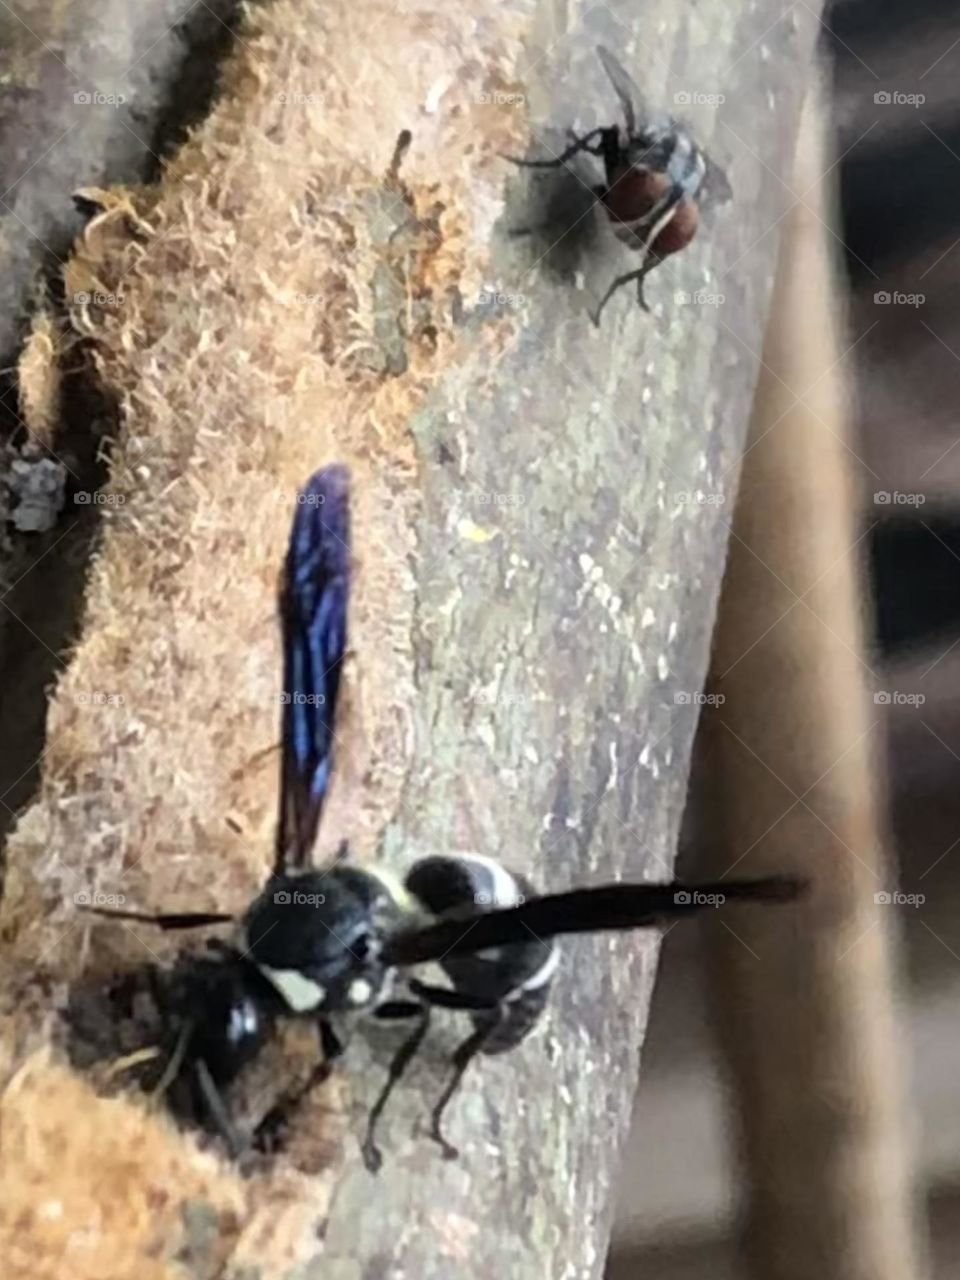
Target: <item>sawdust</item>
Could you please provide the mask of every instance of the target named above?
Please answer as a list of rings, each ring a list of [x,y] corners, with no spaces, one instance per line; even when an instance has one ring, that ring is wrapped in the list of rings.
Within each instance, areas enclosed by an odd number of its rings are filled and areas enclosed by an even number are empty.
[[[40,443],[46,445],[52,444],[55,427],[59,419],[62,376],[61,369],[63,354],[61,347],[62,338],[55,320],[47,311],[37,315],[17,362],[17,377],[20,414],[31,435]]]
[[[190,1247],[189,1214],[202,1210],[216,1223],[205,1264],[210,1275],[224,1260],[245,1214],[245,1195],[213,1158],[184,1143],[170,1125],[121,1100],[98,1098],[79,1077],[37,1055],[29,1058],[7,1085],[0,1100],[0,1121],[5,1159],[0,1164],[0,1251],[6,1280],[61,1280],[68,1275],[75,1280],[157,1280],[183,1273],[178,1259]]]

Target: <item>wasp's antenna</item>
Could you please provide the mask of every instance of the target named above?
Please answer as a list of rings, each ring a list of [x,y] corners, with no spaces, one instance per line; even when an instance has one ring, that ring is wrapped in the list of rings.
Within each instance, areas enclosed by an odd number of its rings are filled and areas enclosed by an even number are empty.
[[[129,910],[93,907],[86,905],[80,905],[79,909],[86,913],[102,917],[151,924],[165,931],[186,930],[233,922],[237,918],[230,914],[193,912],[173,913],[152,913]]]

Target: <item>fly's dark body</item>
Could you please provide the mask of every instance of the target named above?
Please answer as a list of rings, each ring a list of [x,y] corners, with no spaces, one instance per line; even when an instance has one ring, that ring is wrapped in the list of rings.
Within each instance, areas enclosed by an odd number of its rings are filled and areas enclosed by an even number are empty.
[[[522,1042],[546,1007],[557,964],[557,934],[654,925],[714,903],[678,885],[609,885],[542,897],[529,882],[491,859],[472,854],[425,857],[412,865],[403,884],[394,885],[384,873],[349,864],[346,846],[325,870],[311,866],[311,854],[330,780],[336,712],[346,640],[350,566],[348,475],[344,467],[332,466],[315,474],[298,497],[280,591],[284,662],[281,784],[273,871],[263,890],[239,919],[229,914],[195,912],[159,914],[89,908],[96,914],[180,931],[232,924],[233,938],[209,943],[205,954],[182,954],[162,984],[165,1062],[160,1087],[190,1099],[189,1113],[221,1133],[236,1152],[246,1144],[234,1130],[225,1096],[232,1082],[266,1045],[282,1018],[310,1019],[317,1028],[320,1050],[316,1068],[300,1091],[284,1094],[253,1137],[256,1144],[273,1146],[304,1093],[324,1078],[342,1049],[336,1026],[349,1013],[410,1024],[369,1118],[362,1154],[369,1169],[380,1167],[375,1128],[391,1091],[419,1050],[435,1009],[467,1012],[473,1029],[453,1055],[449,1082],[431,1112],[431,1134],[449,1156],[457,1154],[441,1133],[441,1115],[475,1055],[501,1053]],[[774,879],[709,886],[706,891],[750,901],[786,900],[797,892],[795,881]],[[437,964],[442,980],[429,982],[425,964]]]
[[[646,110],[641,92],[613,55],[601,47],[597,51],[622,106],[625,125],[602,126],[582,136],[572,135],[573,142],[555,159],[539,161],[515,160],[524,167],[555,168],[563,166],[574,156],[583,151],[602,159],[606,181],[593,189],[619,239],[642,257],[638,267],[617,277],[610,285],[593,315],[597,324],[608,301],[621,286],[636,281],[639,306],[648,311],[643,292],[644,278],[665,258],[684,249],[696,235],[702,209],[730,199],[731,191],[725,176],[700,149],[689,130],[671,116]]]

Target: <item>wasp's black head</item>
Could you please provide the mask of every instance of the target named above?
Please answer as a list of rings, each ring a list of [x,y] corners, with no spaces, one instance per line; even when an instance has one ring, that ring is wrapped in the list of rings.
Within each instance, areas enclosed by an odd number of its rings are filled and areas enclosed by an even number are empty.
[[[376,878],[358,869],[338,866],[327,871],[275,876],[250,908],[243,923],[248,958],[279,993],[291,1013],[300,1014],[363,1008],[373,1003],[381,991],[387,973],[380,959],[383,921],[393,908],[388,893]]]
[[[201,1059],[218,1085],[226,1085],[256,1056],[273,1033],[277,1016],[284,1011],[276,992],[249,961],[239,954],[229,953],[198,957],[185,956],[171,974],[163,1001],[165,1018],[168,1022],[172,1054],[183,1053],[186,1062]]]

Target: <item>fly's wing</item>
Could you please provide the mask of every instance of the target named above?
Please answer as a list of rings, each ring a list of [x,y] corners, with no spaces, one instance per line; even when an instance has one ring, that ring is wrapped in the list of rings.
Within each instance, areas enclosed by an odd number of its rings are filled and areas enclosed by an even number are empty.
[[[453,915],[429,926],[402,930],[388,938],[380,958],[386,966],[408,966],[525,941],[575,933],[621,930],[656,926],[674,918],[731,902],[790,902],[803,891],[800,881],[783,876],[761,879],[723,882],[690,887],[680,883],[615,883],[530,899],[515,907]]]
[[[707,211],[732,200],[733,196],[732,188],[725,171],[705,154],[701,152],[705,167],[705,174],[696,199],[701,211]]]
[[[281,583],[280,608],[283,638],[282,743],[282,773],[274,871],[278,874],[308,865],[330,779],[338,693],[345,650],[350,571],[349,474],[344,466],[334,465],[316,472],[299,494]]]
[[[608,49],[598,45],[597,52],[622,108],[627,134],[636,139],[647,139],[649,145],[653,145],[672,131],[673,119],[668,113],[654,110],[635,81]]]
[[[597,53],[621,104],[628,134],[633,135],[637,133],[637,111],[645,115],[643,97],[638,87],[616,58],[604,46],[597,46]]]

